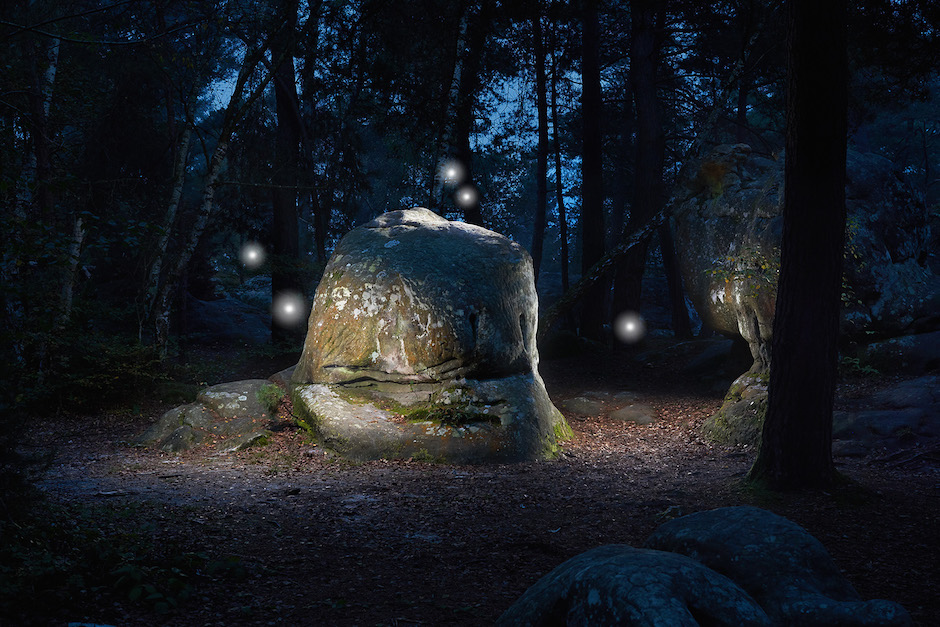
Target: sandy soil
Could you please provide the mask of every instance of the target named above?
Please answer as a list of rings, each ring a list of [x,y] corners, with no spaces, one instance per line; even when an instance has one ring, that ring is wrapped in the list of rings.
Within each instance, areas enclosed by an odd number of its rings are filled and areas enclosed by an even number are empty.
[[[58,448],[55,464],[40,484],[53,501],[103,503],[126,512],[126,526],[149,524],[156,545],[209,555],[214,561],[238,565],[220,573],[203,572],[193,582],[194,596],[176,610],[157,616],[146,604],[131,603],[103,589],[63,605],[27,611],[40,624],[83,622],[117,625],[490,625],[529,585],[564,560],[601,543],[640,545],[661,522],[686,513],[734,504],[755,504],[790,518],[819,538],[862,596],[900,601],[922,626],[940,624],[940,542],[940,480],[936,456],[883,450],[862,458],[837,459],[839,470],[852,482],[832,490],[780,495],[747,490],[740,482],[753,460],[752,450],[712,445],[698,436],[697,426],[721,405],[721,382],[690,380],[677,372],[681,357],[653,364],[631,353],[607,353],[542,362],[541,371],[555,403],[587,391],[634,391],[660,418],[648,427],[601,418],[568,416],[576,435],[557,461],[499,466],[449,466],[406,461],[354,464],[330,458],[295,427],[279,429],[267,446],[222,456],[202,450],[175,456],[123,445],[169,407],[156,402],[145,406],[136,419],[123,414],[49,419],[34,425],[37,442]],[[856,397],[893,383],[894,377],[846,381],[840,392]],[[240,363],[239,378],[269,374]]]

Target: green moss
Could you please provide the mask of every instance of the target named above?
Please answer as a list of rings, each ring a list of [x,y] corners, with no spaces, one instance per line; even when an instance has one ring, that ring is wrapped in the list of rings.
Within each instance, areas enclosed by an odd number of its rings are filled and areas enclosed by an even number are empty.
[[[499,424],[500,420],[498,416],[474,411],[471,405],[461,407],[455,406],[437,406],[431,405],[414,408],[406,408],[407,412],[402,414],[408,422],[430,422],[450,426],[464,426],[469,424],[481,422],[495,424]]]
[[[320,419],[312,412],[308,409],[300,394],[301,386],[295,386],[291,393],[291,397],[293,408],[292,416],[296,425],[302,429],[315,439],[319,436]]]
[[[574,437],[574,433],[572,429],[565,419],[563,417],[557,420],[553,426],[553,430],[556,441],[564,441],[572,439]]]
[[[268,410],[271,414],[275,413],[279,404],[284,397],[286,393],[281,387],[272,383],[267,383],[260,388],[256,393],[256,397],[259,403]]]

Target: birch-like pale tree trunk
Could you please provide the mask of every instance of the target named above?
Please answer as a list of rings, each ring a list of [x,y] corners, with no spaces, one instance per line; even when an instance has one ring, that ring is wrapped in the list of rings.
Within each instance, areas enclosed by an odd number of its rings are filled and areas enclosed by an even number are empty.
[[[246,52],[237,80],[225,112],[217,144],[209,163],[204,181],[203,191],[194,222],[189,232],[182,237],[183,244],[178,256],[173,263],[164,266],[163,277],[155,299],[153,315],[155,342],[160,360],[167,357],[172,303],[172,296],[176,291],[179,280],[189,263],[214,209],[214,196],[225,161],[233,132],[238,121],[242,119],[246,110],[264,91],[274,76],[268,71],[246,98],[242,97],[249,78],[265,54],[265,47],[260,47]]]

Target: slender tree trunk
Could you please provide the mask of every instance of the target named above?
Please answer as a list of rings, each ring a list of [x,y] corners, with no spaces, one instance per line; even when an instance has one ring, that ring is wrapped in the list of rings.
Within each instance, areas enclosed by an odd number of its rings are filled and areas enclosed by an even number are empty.
[[[276,186],[272,189],[272,301],[276,302],[278,296],[288,293],[301,294],[303,290],[300,273],[299,229],[297,209],[297,194],[296,190],[300,143],[302,131],[300,121],[293,56],[298,5],[297,0],[287,0],[281,4],[282,36],[277,39],[278,44],[272,47],[272,58],[280,56],[283,60],[274,70],[274,88],[277,118],[273,180]],[[299,336],[296,325],[284,324],[278,316],[272,318],[272,342],[277,343],[291,340]]]
[[[542,260],[543,247],[547,218],[547,171],[548,141],[547,98],[544,43],[543,38],[541,1],[535,0],[532,20],[534,51],[534,59],[536,74],[536,85],[538,125],[538,136],[536,178],[537,187],[536,196],[536,207],[531,250],[534,270],[534,277],[537,284]]]
[[[182,248],[175,262],[169,267],[164,266],[164,278],[161,282],[155,301],[153,317],[155,333],[155,341],[160,359],[167,358],[171,318],[172,302],[179,281],[190,261],[214,209],[214,195],[225,160],[234,128],[254,100],[262,94],[273,76],[269,71],[256,85],[246,99],[242,97],[248,80],[264,54],[264,49],[255,49],[247,51],[226,110],[216,147],[209,162],[204,182],[202,197],[192,226],[188,234],[181,236],[183,240]]]
[[[428,180],[428,195],[427,208],[434,210],[440,210],[442,202],[443,182],[439,175],[438,170],[445,157],[449,146],[453,139],[455,132],[453,126],[456,118],[455,113],[458,106],[462,76],[462,68],[461,57],[467,44],[467,38],[470,16],[470,9],[465,1],[460,1],[460,7],[461,15],[456,35],[455,44],[450,57],[450,73],[451,81],[449,87],[442,95],[442,101],[440,107],[440,123],[430,164],[431,170]]]
[[[749,128],[747,120],[747,104],[752,84],[751,71],[748,62],[748,56],[752,39],[755,31],[754,20],[756,8],[752,0],[742,3],[742,26],[741,49],[739,61],[741,71],[738,80],[738,85],[735,128],[736,142],[741,143],[747,143],[750,138]]]
[[[582,112],[583,122],[582,175],[582,208],[581,219],[582,241],[582,275],[587,275],[592,266],[604,256],[604,204],[602,136],[601,124],[602,110],[599,58],[598,0],[585,0],[583,11],[582,57]],[[582,302],[581,321],[581,335],[596,340],[603,339],[603,327],[606,317],[606,285],[602,282],[592,286]]]
[[[693,337],[688,309],[686,305],[680,269],[674,243],[671,222],[667,220],[660,226],[658,231],[661,251],[669,292],[672,326],[675,336],[682,339],[689,339]]]
[[[665,193],[663,179],[665,145],[656,90],[656,77],[659,58],[662,5],[654,0],[636,0],[632,6],[631,80],[636,110],[636,128],[637,134],[634,179],[634,199],[627,231],[631,231],[647,221],[663,206]],[[642,282],[645,269],[648,246],[642,242],[625,256],[615,287],[614,302],[615,314],[624,311],[640,311]]]
[[[556,207],[559,224],[561,279],[563,292],[567,292],[569,288],[569,258],[568,227],[566,211],[564,200],[564,189],[561,159],[561,146],[559,136],[557,93],[558,67],[555,54],[554,24],[552,34],[552,69],[551,92],[551,106],[553,141],[554,154]]]
[[[144,302],[140,314],[138,335],[141,340],[144,321],[151,319],[159,290],[159,285],[168,246],[181,202],[183,189],[185,182],[185,170],[192,133],[191,120],[187,122],[175,151],[175,159],[170,188],[170,197],[163,223],[164,227],[160,234],[156,243],[154,260],[151,265],[144,294]]]
[[[834,471],[831,449],[833,401],[837,375],[839,317],[845,220],[845,178],[848,74],[846,51],[846,1],[790,0],[788,8],[788,76],[785,187],[780,273],[773,330],[768,405],[760,448],[749,477],[779,490],[821,486],[833,481]]]
[[[470,143],[474,119],[474,110],[480,85],[480,73],[483,54],[489,29],[491,1],[482,0],[480,7],[474,11],[471,17],[467,37],[467,46],[460,63],[459,85],[454,123],[453,152],[454,156],[462,165],[465,171],[465,179],[463,185],[474,189],[470,202],[457,198],[457,203],[463,210],[465,221],[472,224],[484,225],[479,193],[474,182],[473,169],[473,156]]]

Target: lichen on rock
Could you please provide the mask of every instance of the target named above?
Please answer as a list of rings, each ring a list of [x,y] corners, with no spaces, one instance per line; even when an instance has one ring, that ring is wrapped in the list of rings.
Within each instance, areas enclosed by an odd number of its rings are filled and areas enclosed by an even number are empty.
[[[337,245],[317,289],[301,358],[292,376],[294,407],[301,407],[310,430],[337,452],[352,458],[409,457],[421,450],[437,459],[466,462],[541,459],[557,452],[558,426],[564,419],[551,403],[538,372],[538,355],[536,346],[537,302],[530,257],[523,247],[501,235],[474,225],[449,221],[425,208],[389,212],[348,233]]]

